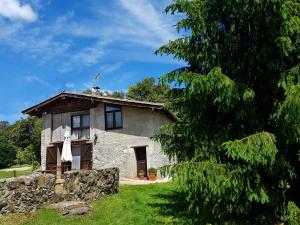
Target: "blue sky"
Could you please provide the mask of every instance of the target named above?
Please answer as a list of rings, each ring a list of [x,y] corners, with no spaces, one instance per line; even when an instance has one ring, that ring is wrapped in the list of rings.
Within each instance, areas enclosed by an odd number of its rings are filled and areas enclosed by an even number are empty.
[[[0,99],[0,120],[6,120],[13,122],[21,117],[21,110],[49,97],[63,90],[72,91],[82,91],[92,86],[92,78],[98,71],[102,74],[99,85],[102,90],[126,90],[130,86],[150,76],[158,77],[171,70],[182,66],[182,62],[178,62],[170,57],[163,57],[154,55],[155,49],[179,36],[174,28],[177,18],[165,14],[164,9],[172,0],[82,0],[78,1],[62,0],[0,0],[0,88],[1,92]]]

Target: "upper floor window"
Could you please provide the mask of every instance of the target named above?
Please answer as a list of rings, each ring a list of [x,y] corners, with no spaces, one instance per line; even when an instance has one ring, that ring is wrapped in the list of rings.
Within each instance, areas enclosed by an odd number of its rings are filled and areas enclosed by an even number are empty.
[[[122,107],[117,105],[114,105],[109,104],[105,105],[105,128],[108,129],[118,129],[123,127],[122,114]]]
[[[90,117],[87,113],[86,115],[80,115],[72,116],[72,139],[89,139],[90,137]]]

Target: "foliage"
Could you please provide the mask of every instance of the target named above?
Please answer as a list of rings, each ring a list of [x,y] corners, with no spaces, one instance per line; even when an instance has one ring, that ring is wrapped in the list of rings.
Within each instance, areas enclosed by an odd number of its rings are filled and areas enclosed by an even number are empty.
[[[289,202],[288,205],[288,211],[286,219],[288,225],[299,225],[300,223],[300,210],[295,203],[291,202]]]
[[[32,165],[32,170],[34,171],[40,169],[41,166],[39,162],[37,161],[33,161],[31,167]]]
[[[29,118],[22,119],[7,127],[4,130],[0,131],[0,143],[6,144],[12,146],[16,151],[15,155],[11,156],[10,160],[21,164],[25,163],[32,164],[33,161],[40,161],[40,155],[41,133],[41,119],[33,117],[27,117]]]
[[[148,169],[148,173],[155,173],[156,174],[157,173],[157,169],[152,167],[151,167]]]
[[[0,169],[10,167],[12,165],[13,165],[16,153],[16,147],[10,144],[0,143]]]
[[[33,150],[33,145],[30,145],[28,146],[24,149],[20,149],[16,154],[16,158],[15,163],[18,164],[31,164],[33,160],[34,151]]]
[[[149,77],[138,83],[129,87],[128,94],[128,99],[132,99],[141,101],[156,102],[162,102],[162,103],[166,102],[167,98],[167,94],[170,87],[165,83],[160,83],[156,81],[154,77]]]
[[[9,126],[9,122],[7,121],[0,121],[0,131],[4,130],[5,128]]]
[[[96,90],[95,94],[100,96],[111,97],[115,98],[124,99],[127,97],[125,92],[121,90],[122,91],[116,91],[110,92],[106,91]],[[83,92],[83,93],[88,94],[92,94],[92,90],[90,89],[88,89]]]
[[[168,95],[168,91],[170,90],[170,86],[164,82],[160,82],[156,81],[154,77],[149,77],[138,83],[129,87],[128,93],[125,92],[121,90],[122,91],[115,91],[111,92],[99,90],[96,90],[95,94],[101,96],[112,97],[122,99],[128,99],[141,101],[156,102],[161,102],[163,103],[167,101]],[[88,94],[92,94],[92,89],[88,89],[83,92],[83,93]]]
[[[125,99],[126,97],[126,93],[123,91],[114,91],[111,93],[106,92],[108,93],[106,94],[107,96],[121,99]]]
[[[300,174],[300,78],[299,70],[300,26],[300,4],[298,0],[248,1],[175,0],[166,9],[167,13],[184,15],[176,26],[177,30],[188,34],[178,39],[171,41],[157,50],[157,54],[167,54],[186,62],[187,66],[173,71],[163,76],[161,80],[175,86],[169,93],[170,98],[169,109],[175,111],[181,120],[162,127],[161,133],[154,138],[161,141],[165,153],[179,162],[169,168],[169,172],[179,179],[182,191],[186,193],[187,199],[193,212],[200,215],[203,210],[210,211],[214,217],[233,218],[253,221],[257,223],[265,215],[279,221],[287,210],[288,201],[292,200],[299,204]]]

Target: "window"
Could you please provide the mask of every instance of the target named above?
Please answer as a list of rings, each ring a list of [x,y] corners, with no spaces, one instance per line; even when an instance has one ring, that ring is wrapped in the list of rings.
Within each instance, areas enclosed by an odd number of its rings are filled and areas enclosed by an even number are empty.
[[[89,139],[90,137],[90,116],[88,115],[75,115],[77,116],[72,116],[72,137],[71,135],[72,140],[85,139]]]
[[[105,125],[106,129],[118,129],[123,127],[122,114],[122,108],[121,106],[113,105],[105,105]]]

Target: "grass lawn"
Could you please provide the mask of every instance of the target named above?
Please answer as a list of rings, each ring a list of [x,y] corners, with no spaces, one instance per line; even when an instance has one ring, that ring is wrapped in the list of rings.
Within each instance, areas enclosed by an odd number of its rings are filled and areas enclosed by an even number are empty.
[[[0,217],[0,224],[27,225],[71,225],[75,224],[82,225],[107,225],[111,224],[116,225],[129,225],[160,224],[187,224],[184,222],[188,222],[184,209],[181,205],[173,202],[177,197],[174,183],[168,183],[166,184],[156,184],[140,186],[121,186],[119,193],[111,196],[106,197],[94,203],[92,212],[83,217],[64,217],[57,213],[57,211],[53,209],[41,209],[34,213],[26,215],[13,215]]]
[[[14,176],[13,171],[0,171],[0,179],[10,178]],[[26,170],[24,171],[16,171],[16,176],[19,176],[28,174],[32,173],[32,170]]]

